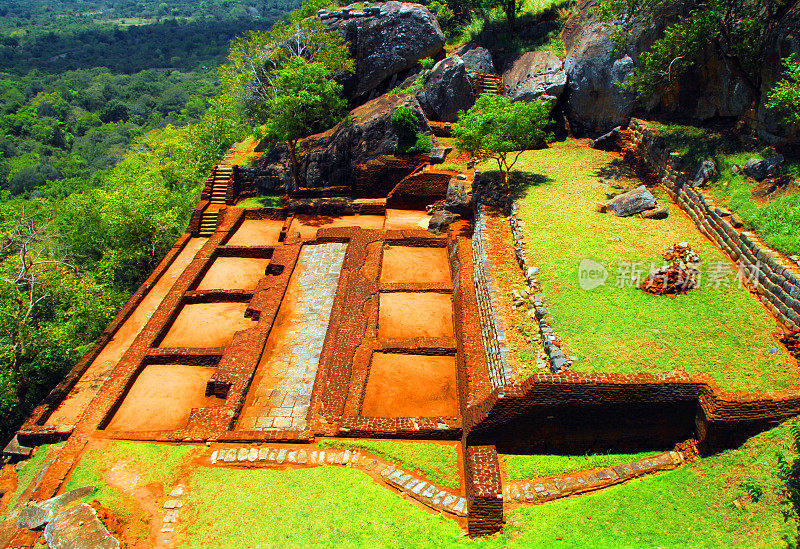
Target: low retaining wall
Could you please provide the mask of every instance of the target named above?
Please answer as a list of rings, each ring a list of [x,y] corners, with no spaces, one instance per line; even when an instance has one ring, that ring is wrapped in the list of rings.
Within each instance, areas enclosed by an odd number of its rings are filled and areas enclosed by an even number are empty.
[[[752,233],[735,229],[724,216],[719,215],[712,201],[700,190],[693,187],[691,175],[678,169],[680,157],[668,150],[656,133],[639,120],[633,119],[623,137],[630,161],[649,171],[672,198],[696,224],[699,230],[719,246],[739,265],[744,281],[750,285],[774,316],[790,329],[800,329],[800,270],[777,252],[766,246]]]
[[[468,515],[467,521],[469,534],[473,536],[493,534],[501,529],[503,524],[503,496],[498,455],[494,446],[465,446],[464,465]]]

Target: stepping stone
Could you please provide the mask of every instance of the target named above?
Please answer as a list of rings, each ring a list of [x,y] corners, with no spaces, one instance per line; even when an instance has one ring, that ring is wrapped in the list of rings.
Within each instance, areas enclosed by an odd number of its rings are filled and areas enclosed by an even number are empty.
[[[398,481],[398,485],[399,484],[403,486],[413,477],[411,475],[406,473],[401,476]]]
[[[226,455],[225,458],[225,462],[232,462],[236,460],[237,454],[237,450],[234,448],[228,450]]]
[[[316,464],[317,457],[317,453],[316,451],[312,451],[309,458],[309,463],[314,464]]]
[[[446,508],[448,508],[456,502],[458,498],[450,494],[447,494],[444,498],[442,502],[442,506]]]
[[[285,461],[287,455],[287,451],[284,449],[280,449],[278,452],[276,460],[278,464],[283,464]]]
[[[632,469],[637,472],[641,470],[642,469],[641,465],[637,462],[632,462],[631,465]]]
[[[163,524],[163,525],[160,531],[162,533],[168,533],[174,531],[175,527],[174,524],[169,523],[171,524]]]
[[[306,464],[308,461],[308,454],[305,450],[301,450],[298,452],[297,459],[298,463],[302,464]]]
[[[323,465],[324,465],[325,461],[325,451],[320,451],[318,455],[317,462],[318,464]]]
[[[351,454],[350,450],[345,450],[342,460],[344,464],[350,464]]]
[[[385,478],[387,477],[397,469],[397,467],[393,465],[389,465],[381,471],[380,470],[380,475],[384,477]]]
[[[428,483],[424,481],[420,481],[415,487],[413,487],[411,491],[415,494],[420,494],[420,493],[425,486],[428,486]]]
[[[258,457],[259,461],[263,461],[267,460],[269,455],[270,449],[265,447],[259,449],[259,453]]]
[[[269,460],[267,461],[275,461],[277,456],[277,451],[276,449],[272,449],[269,454],[267,459]]]
[[[529,502],[534,500],[536,496],[533,492],[530,491],[530,484],[528,483],[524,483],[526,484],[521,485],[525,500]]]
[[[428,485],[428,486],[420,495],[425,498],[430,499],[436,494],[437,490],[433,485]]]
[[[257,448],[253,448],[251,449],[250,449],[247,457],[248,461],[253,462],[257,460],[258,459],[259,451]]]
[[[326,463],[330,465],[337,463],[341,463],[341,461],[337,461],[338,455],[338,454],[332,452],[328,452],[326,456]]]
[[[600,471],[596,473],[598,479],[603,480],[610,480],[611,476],[605,471]]]
[[[237,458],[239,462],[247,460],[249,455],[249,449],[247,448],[242,448],[238,450],[238,453]]]
[[[577,477],[577,479],[578,483],[584,485],[587,483],[585,478],[581,477]]]
[[[465,514],[466,512],[466,502],[465,498],[459,498],[457,503],[452,507],[452,510],[456,513],[461,514]]]
[[[535,491],[540,493],[545,492],[545,489],[543,485],[538,483],[533,486],[533,487]]]
[[[163,518],[163,523],[173,523],[177,521],[178,514],[177,510],[169,510],[165,515],[164,520]]]
[[[387,477],[387,481],[398,482],[403,473],[403,471],[398,469],[399,470],[396,470],[390,475]]]
[[[417,479],[412,477],[408,482],[404,483],[404,488],[409,491],[413,491],[413,488],[421,482],[421,481]]]
[[[514,500],[519,501],[520,499],[520,492],[517,486],[512,484],[510,487],[510,492],[511,496]]]
[[[172,500],[167,500],[163,505],[164,510],[165,509],[176,509],[182,507],[183,503],[181,501],[174,499],[170,499]]]
[[[183,496],[184,494],[184,487],[181,485],[177,485],[169,494],[170,497],[174,498],[178,498]]]
[[[216,451],[213,451],[210,457],[210,461],[212,465],[216,463],[218,454],[218,451],[214,450]]]
[[[559,478],[555,478],[557,479],[554,479],[555,486],[558,491],[562,491],[566,488],[566,484],[563,479]]]
[[[353,465],[359,464],[358,463],[361,456],[360,455],[356,450],[352,454],[350,463]]]
[[[432,503],[435,505],[439,505],[442,500],[442,498],[444,498],[448,495],[447,492],[443,491],[440,490],[432,499]]]
[[[624,469],[620,466],[613,466],[612,468],[619,478],[625,478],[627,475]]]
[[[370,471],[376,468],[378,464],[378,462],[377,461],[373,459],[368,462],[364,467],[365,470]]]
[[[297,463],[297,451],[290,451],[287,456],[287,459],[289,463]]]

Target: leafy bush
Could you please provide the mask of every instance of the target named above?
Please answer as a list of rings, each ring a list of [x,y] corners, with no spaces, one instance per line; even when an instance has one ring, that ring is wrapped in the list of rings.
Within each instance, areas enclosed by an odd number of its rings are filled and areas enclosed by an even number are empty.
[[[420,121],[416,112],[410,108],[405,106],[401,106],[396,108],[391,117],[391,123],[398,131],[398,143],[395,152],[399,154],[409,154],[430,152],[432,147],[432,142],[430,136],[419,133]]]

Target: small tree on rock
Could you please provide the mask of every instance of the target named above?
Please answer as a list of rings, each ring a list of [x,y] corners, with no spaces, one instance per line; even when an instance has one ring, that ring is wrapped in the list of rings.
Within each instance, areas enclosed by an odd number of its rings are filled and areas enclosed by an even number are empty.
[[[545,101],[513,102],[506,98],[498,95],[482,95],[468,112],[461,111],[454,132],[457,148],[474,156],[484,156],[495,160],[503,176],[504,188],[508,191],[509,174],[523,151],[543,146],[554,137],[552,133],[545,131],[549,121],[549,106]]]

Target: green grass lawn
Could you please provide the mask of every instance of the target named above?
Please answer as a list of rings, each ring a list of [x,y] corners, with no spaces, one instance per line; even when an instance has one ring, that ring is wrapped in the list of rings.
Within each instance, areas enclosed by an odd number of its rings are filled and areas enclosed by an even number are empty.
[[[111,446],[107,452],[90,451],[71,478],[70,487],[88,483],[103,483],[111,468],[121,461],[143,458],[138,468],[142,483],[158,479],[169,484],[176,476],[168,471],[184,468],[189,488],[180,512],[179,547],[192,548],[246,547],[251,548],[282,547],[449,547],[464,546],[489,549],[543,547],[795,547],[797,538],[797,516],[784,502],[783,481],[776,472],[777,454],[795,458],[788,423],[750,439],[744,446],[676,469],[582,496],[509,511],[505,531],[492,537],[472,540],[465,537],[455,521],[426,512],[356,469],[327,467],[287,470],[196,467],[187,471],[184,466],[192,453],[175,446],[131,443],[128,447]],[[745,481],[761,490],[759,501],[750,501],[742,485]],[[557,460],[542,459],[544,466]],[[744,502],[740,508],[733,504],[734,500]],[[788,522],[781,512],[788,511]]]
[[[708,187],[707,192],[719,203],[738,213],[749,227],[757,232],[768,245],[789,255],[794,254],[800,255],[800,192],[776,198],[766,204],[760,204],[752,198],[753,181],[743,175],[735,175],[729,170],[734,163],[741,166],[750,158],[763,158],[772,151],[744,152],[736,142],[726,136],[706,129],[691,126],[648,123],[650,127],[656,130],[669,147],[683,156],[683,169],[692,173],[703,159],[711,158],[715,160],[720,173],[714,182]],[[800,159],[788,159],[779,171],[800,180]]]
[[[506,479],[511,480],[525,480],[559,474],[564,474],[598,468],[605,468],[638,460],[658,454],[653,452],[644,452],[640,453],[614,454],[594,454],[567,456],[561,455],[517,455],[509,454],[501,455],[501,461],[505,469]]]
[[[660,191],[656,191],[661,205],[669,205],[670,217],[664,221],[619,217],[594,211],[597,203],[606,201],[608,193],[621,192],[622,186],[599,176],[615,171],[611,163],[617,157],[572,140],[553,144],[549,149],[525,152],[517,167],[533,175],[534,184],[525,189],[519,205],[525,225],[530,260],[542,270],[539,276],[547,302],[553,327],[563,338],[570,354],[580,357],[573,371],[631,373],[683,370],[690,374],[708,373],[724,388],[732,391],[781,389],[794,385],[798,377],[798,363],[779,348],[777,354],[770,354],[777,325],[758,301],[736,283],[735,268]],[[653,297],[631,286],[630,281],[632,266],[646,277],[652,263],[661,267],[663,250],[678,242],[686,241],[701,255],[705,280],[717,268],[730,282],[730,286],[713,287],[709,284],[680,297]],[[587,259],[601,263],[609,272],[606,284],[587,292],[579,287],[579,263]],[[629,188],[639,182],[622,180]]]
[[[263,195],[255,197],[250,197],[243,200],[236,204],[236,207],[245,208],[280,207],[283,203],[283,197],[270,195]]]
[[[339,448],[362,449],[376,456],[418,473],[427,479],[442,486],[457,489],[461,486],[457,462],[458,458],[457,449],[453,445],[422,442],[407,442],[387,440],[340,440],[324,440],[318,443],[318,448]]]
[[[122,484],[140,487],[155,483],[161,485],[167,493],[171,490],[181,474],[181,466],[193,458],[199,450],[198,446],[189,445],[177,446],[130,442],[109,442],[105,448],[93,448],[86,451],[70,477],[64,491],[94,484],[98,488],[83,500],[88,503],[96,499],[106,508],[118,515],[127,526],[130,534],[144,540],[148,534],[148,524],[150,517],[143,510],[134,497],[114,486],[108,480],[111,469],[118,466],[125,470],[124,475],[117,482]]]
[[[24,492],[31,484],[34,480],[47,459],[48,454],[51,448],[59,448],[63,447],[64,443],[49,445],[43,445],[37,448],[33,456],[23,463],[21,467],[17,472],[17,487],[9,502],[7,507],[4,511],[4,514],[13,509],[19,503],[19,499]]]

